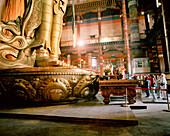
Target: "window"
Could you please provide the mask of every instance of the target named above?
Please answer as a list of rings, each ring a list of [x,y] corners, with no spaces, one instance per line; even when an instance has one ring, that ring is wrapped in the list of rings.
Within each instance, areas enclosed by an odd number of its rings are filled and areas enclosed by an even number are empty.
[[[142,61],[140,61],[142,60],[138,61],[138,67],[142,67]]]
[[[92,67],[96,67],[97,66],[97,62],[96,57],[92,57]]]

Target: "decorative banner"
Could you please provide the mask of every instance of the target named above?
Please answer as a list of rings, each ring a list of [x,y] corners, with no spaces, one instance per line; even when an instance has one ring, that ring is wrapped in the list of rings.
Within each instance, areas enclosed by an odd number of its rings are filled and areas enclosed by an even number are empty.
[[[157,47],[158,53],[158,57],[163,57],[163,53],[162,44],[161,40],[157,40]]]
[[[117,68],[122,67],[124,67],[124,62],[122,58],[118,58],[117,60],[116,58],[116,66]]]
[[[111,57],[111,61],[113,68],[113,70],[116,70],[116,59],[115,55],[112,55]]]
[[[131,42],[140,41],[139,29],[139,25],[138,22],[139,24],[138,16],[137,5],[137,1],[135,0],[128,0],[129,13],[130,17],[130,30],[131,34],[130,32],[131,38]]]

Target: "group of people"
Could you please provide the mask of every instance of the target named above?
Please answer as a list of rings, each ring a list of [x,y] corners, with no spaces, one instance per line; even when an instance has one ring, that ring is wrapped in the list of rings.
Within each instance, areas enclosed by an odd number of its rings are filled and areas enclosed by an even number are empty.
[[[143,87],[149,89],[147,90],[146,91],[146,97],[150,97],[150,93],[152,93],[153,99],[152,101],[158,101],[156,100],[163,98],[161,99],[165,100],[167,99],[166,92],[167,91],[156,90],[156,93],[155,90],[152,90],[153,89],[167,89],[167,81],[165,77],[165,74],[162,73],[159,77],[159,75],[156,76],[151,74],[149,75],[150,74],[145,75],[145,77]],[[151,90],[149,90],[150,88]],[[157,93],[157,97],[156,95]]]
[[[116,79],[118,80],[123,78],[122,72],[121,74],[118,69],[114,74],[116,74]]]

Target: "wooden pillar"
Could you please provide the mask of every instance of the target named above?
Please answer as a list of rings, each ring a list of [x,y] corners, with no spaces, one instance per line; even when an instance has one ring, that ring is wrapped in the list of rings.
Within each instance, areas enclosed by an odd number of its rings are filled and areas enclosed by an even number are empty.
[[[100,75],[103,76],[103,59],[102,52],[102,48],[100,48]]]
[[[88,68],[91,69],[92,69],[92,54],[90,53],[88,53]]]
[[[145,18],[145,22],[146,32],[145,32],[147,36],[148,36],[148,35],[150,28],[148,20],[148,13],[144,13]]]
[[[78,68],[81,68],[81,52],[82,51],[78,50]]]
[[[80,15],[78,12],[77,17],[77,39],[78,53],[78,68],[81,68],[81,52],[79,44],[80,42]]]
[[[98,39],[98,43],[102,42],[101,41],[101,13],[99,8],[98,11],[98,36],[99,34]],[[102,51],[102,47],[100,47],[99,55],[100,57],[99,56],[100,60],[99,59],[100,62],[100,75],[103,76],[103,58]]]
[[[165,66],[163,52],[162,45],[162,41],[161,40],[157,40],[157,46],[158,56],[160,68],[160,72],[163,73],[165,72]]]
[[[71,64],[70,55],[67,55],[67,64],[70,65]]]
[[[77,42],[79,45],[80,39],[80,14],[78,12],[77,17]]]
[[[167,71],[170,72],[170,57],[169,50],[170,52],[169,48],[169,44],[168,39],[167,28],[169,30],[166,25],[167,25],[166,22],[168,20],[165,20],[165,15],[164,8],[164,4],[163,0],[161,0],[161,6],[162,12],[163,22],[164,32],[165,42],[166,48],[166,52],[167,58],[166,56],[167,60]]]
[[[126,71],[129,76],[131,76],[131,71],[130,56],[129,41],[128,31],[127,24],[126,9],[126,7],[125,0],[122,0],[122,6],[123,20],[124,32],[124,36],[125,48],[126,54],[125,52],[126,56],[125,58],[126,60]]]
[[[125,59],[122,59],[121,65],[116,66],[119,67],[117,68],[124,67],[126,70],[126,49],[124,45],[123,52],[123,58]],[[122,13],[120,16],[121,20],[122,34],[122,40],[126,39],[125,38],[124,29],[124,21]],[[117,62],[120,63],[120,61]]]
[[[124,33],[123,20],[123,16],[121,15],[120,14],[121,22],[122,34],[122,41],[124,38]]]
[[[101,38],[101,13],[99,9],[98,10],[98,33],[99,31],[98,35],[99,33],[98,41],[100,44]]]

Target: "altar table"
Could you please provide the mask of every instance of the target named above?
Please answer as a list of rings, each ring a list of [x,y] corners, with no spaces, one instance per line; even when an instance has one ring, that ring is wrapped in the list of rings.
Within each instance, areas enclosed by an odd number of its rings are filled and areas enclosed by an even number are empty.
[[[127,91],[128,101],[131,105],[132,104],[136,102],[135,98],[136,96],[136,90],[134,89],[129,89],[126,87],[135,87],[138,85],[138,80],[101,80],[100,79],[99,84],[101,88],[101,93],[104,98],[103,102],[106,104],[109,104],[110,102],[110,95],[117,96],[122,96],[126,95],[126,88],[127,88]]]

